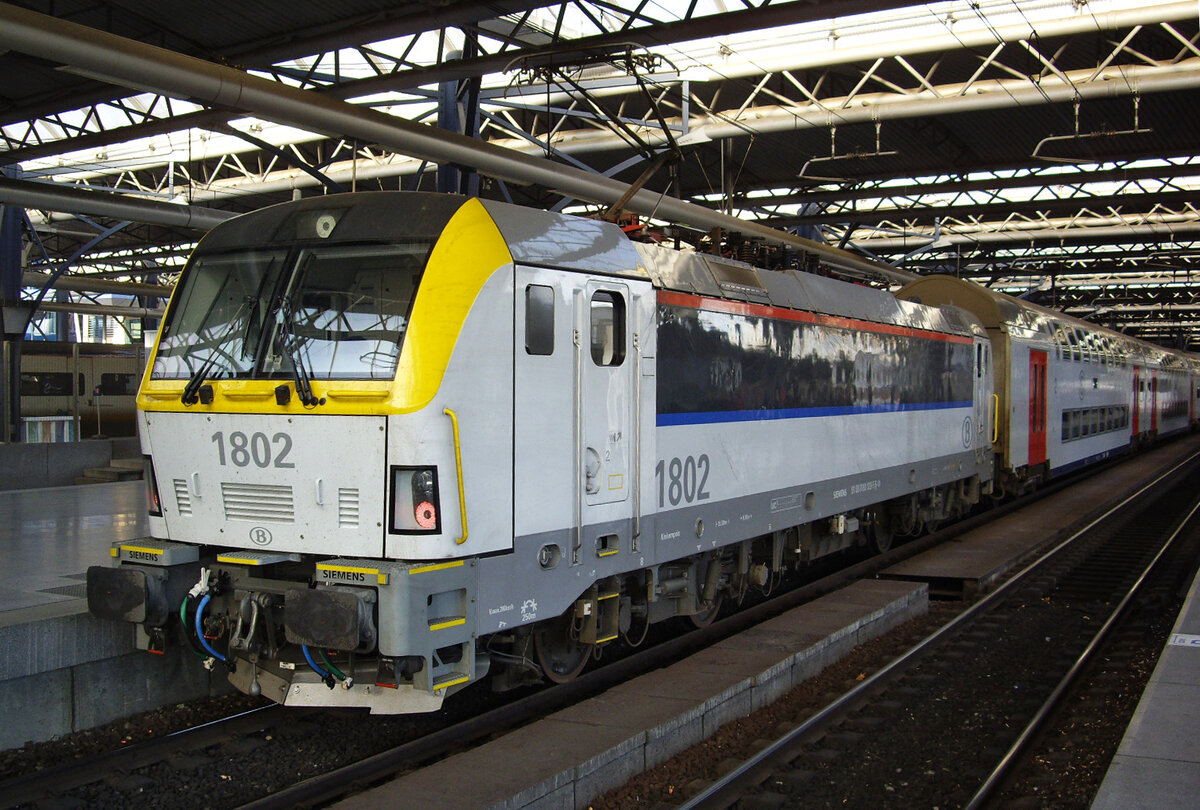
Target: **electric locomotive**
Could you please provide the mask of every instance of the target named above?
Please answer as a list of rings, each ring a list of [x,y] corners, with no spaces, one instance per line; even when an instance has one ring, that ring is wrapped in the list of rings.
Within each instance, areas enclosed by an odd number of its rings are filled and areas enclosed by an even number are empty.
[[[887,548],[893,536],[964,511],[990,489],[993,474],[991,344],[979,319],[963,310],[902,301],[882,291],[797,271],[767,271],[723,258],[631,242],[616,225],[477,199],[421,193],[376,192],[320,197],[274,206],[222,223],[203,238],[180,277],[138,394],[140,436],[146,461],[151,537],[113,545],[111,566],[88,570],[88,606],[97,616],[136,623],[140,647],[159,651],[186,642],[242,690],[291,705],[362,706],[381,713],[428,711],[491,670],[499,688],[538,679],[569,680],[604,645],[623,637],[634,643],[649,624],[678,616],[705,624],[726,600],[774,585],[787,569],[855,544]]]

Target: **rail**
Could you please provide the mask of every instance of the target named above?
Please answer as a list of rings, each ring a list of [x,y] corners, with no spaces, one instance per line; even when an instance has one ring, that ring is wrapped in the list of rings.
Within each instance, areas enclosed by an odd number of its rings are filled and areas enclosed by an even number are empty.
[[[676,810],[696,810],[728,806],[739,793],[753,784],[762,782],[764,772],[770,772],[773,763],[793,758],[802,741],[852,709],[869,703],[869,697],[928,654],[971,621],[997,607],[1019,587],[1028,583],[1052,561],[1057,561],[1084,536],[1183,469],[1196,463],[1197,455],[1193,454],[1161,473],[1046,552],[1035,561],[913,647],[860,682],[855,687],[821,709],[785,735],[763,748],[738,766],[717,779],[702,791],[679,805]],[[1200,507],[1198,502],[1170,536],[1172,541]],[[1015,743],[996,770],[1008,768],[1018,747]],[[999,773],[984,783],[990,793],[1004,774]],[[1027,730],[1018,742],[1024,745],[1035,733]],[[1147,572],[1162,555],[1160,551],[1146,568]],[[1059,695],[1068,689],[1060,684],[1054,694]],[[1071,672],[1081,670],[1083,665],[1077,662]],[[1042,711],[1034,721],[1040,725]],[[1107,632],[1108,623],[1100,632]]]

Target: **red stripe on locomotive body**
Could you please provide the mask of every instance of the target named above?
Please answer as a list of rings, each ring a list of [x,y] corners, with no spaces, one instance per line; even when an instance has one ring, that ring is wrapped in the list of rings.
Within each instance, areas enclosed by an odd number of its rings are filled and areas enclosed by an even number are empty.
[[[744,315],[753,315],[775,319],[811,323],[832,327],[852,329],[883,334],[903,336],[962,344],[973,344],[973,339],[968,336],[956,335],[874,322],[765,305],[719,299],[692,294],[661,290],[658,293],[658,302],[666,304],[694,308],[699,310]]]

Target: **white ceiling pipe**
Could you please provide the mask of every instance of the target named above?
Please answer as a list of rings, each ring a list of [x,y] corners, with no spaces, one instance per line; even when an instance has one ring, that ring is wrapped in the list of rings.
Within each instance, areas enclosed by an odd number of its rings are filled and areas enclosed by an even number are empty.
[[[166,299],[170,297],[174,287],[130,282],[121,282],[102,279],[96,279],[78,275],[65,274],[54,281],[53,289],[60,290],[152,297]],[[34,272],[25,272],[22,277],[22,284],[27,287],[44,287],[50,275]]]
[[[72,313],[94,315],[128,317],[138,318],[153,317],[163,317],[166,308],[151,309],[147,308],[105,304],[95,304],[79,302],[63,302],[43,301],[39,306],[39,311]]]
[[[143,223],[207,230],[232,217],[233,213],[193,206],[153,201],[124,194],[111,194],[74,188],[66,186],[0,177],[0,203],[26,208],[50,210],[109,217]]]

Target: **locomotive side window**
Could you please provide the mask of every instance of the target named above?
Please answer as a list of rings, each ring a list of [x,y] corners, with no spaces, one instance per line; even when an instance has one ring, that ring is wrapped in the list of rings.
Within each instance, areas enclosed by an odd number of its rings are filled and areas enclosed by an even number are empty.
[[[526,292],[525,332],[525,345],[527,353],[531,355],[552,355],[554,350],[554,291],[551,287],[542,285],[527,285]]]
[[[591,354],[596,365],[605,366],[620,366],[625,356],[625,301],[618,293],[600,290],[594,293],[591,300],[590,313],[590,332]]]

